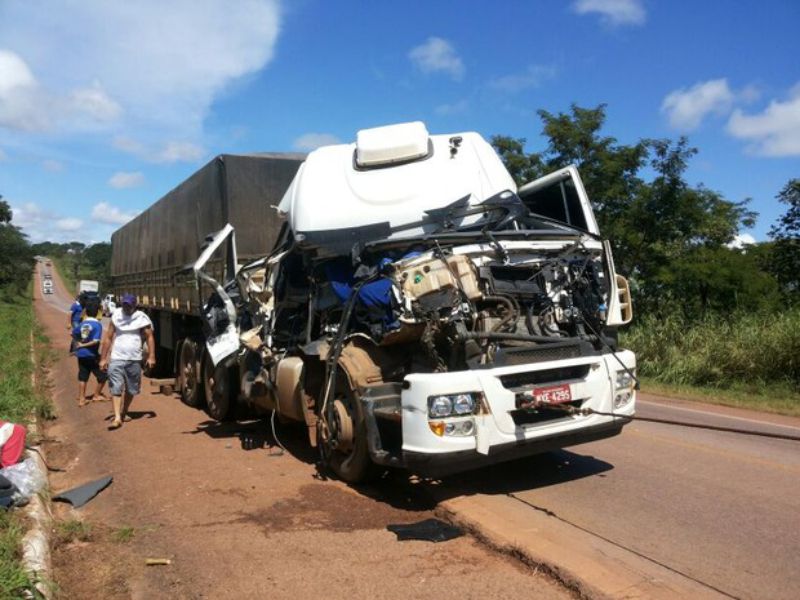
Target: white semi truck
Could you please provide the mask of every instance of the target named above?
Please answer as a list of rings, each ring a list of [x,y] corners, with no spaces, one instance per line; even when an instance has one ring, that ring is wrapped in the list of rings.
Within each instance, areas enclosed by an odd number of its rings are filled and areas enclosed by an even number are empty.
[[[360,481],[386,466],[404,468],[426,475],[440,475],[617,435],[635,410],[635,354],[618,347],[616,331],[633,318],[628,282],[615,271],[609,242],[603,240],[577,170],[571,166],[517,188],[495,151],[475,132],[431,136],[422,122],[361,130],[354,143],[322,147],[306,156],[276,209],[283,223],[271,252],[244,263],[238,259],[235,222],[207,238],[199,258],[172,275],[212,292],[199,312],[203,333],[174,333],[179,326],[168,320],[179,387],[185,400],[194,405],[204,398],[209,413],[223,419],[235,402],[275,412],[283,419],[304,423],[325,464],[346,481]],[[161,298],[160,305],[180,306],[181,300]]]

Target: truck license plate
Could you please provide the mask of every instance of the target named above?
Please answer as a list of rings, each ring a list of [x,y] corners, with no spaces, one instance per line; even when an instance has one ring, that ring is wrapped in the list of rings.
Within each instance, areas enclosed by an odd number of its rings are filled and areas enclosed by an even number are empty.
[[[572,402],[571,390],[569,385],[559,385],[542,388],[534,388],[533,393],[533,399],[535,403],[548,404],[560,404]]]

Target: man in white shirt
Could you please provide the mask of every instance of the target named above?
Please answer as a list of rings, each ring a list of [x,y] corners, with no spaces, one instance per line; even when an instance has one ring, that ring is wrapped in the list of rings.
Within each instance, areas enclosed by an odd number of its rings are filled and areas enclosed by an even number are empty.
[[[110,323],[104,334],[100,369],[107,369],[113,404],[114,416],[110,429],[118,429],[127,415],[133,396],[140,393],[143,351],[142,347],[143,341],[147,341],[148,355],[146,362],[148,369],[155,366],[155,345],[152,322],[145,313],[136,309],[137,302],[135,295],[125,293],[122,297],[121,307],[113,312]],[[122,399],[124,387],[124,404]]]

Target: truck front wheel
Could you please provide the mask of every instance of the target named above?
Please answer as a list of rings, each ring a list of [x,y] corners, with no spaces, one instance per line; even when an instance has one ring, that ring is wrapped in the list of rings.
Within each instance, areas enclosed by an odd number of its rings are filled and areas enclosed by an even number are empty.
[[[207,414],[215,420],[222,421],[226,419],[231,412],[233,392],[230,369],[220,364],[215,366],[207,353],[203,361],[203,384],[205,395]]]
[[[357,483],[366,481],[373,478],[377,475],[377,468],[370,458],[367,439],[366,425],[362,406],[357,392],[349,389],[344,393],[340,393],[340,387],[334,400],[333,410],[335,423],[326,427],[323,423],[320,430],[323,434],[323,438],[328,437],[327,444],[330,449],[328,464],[337,477],[349,483]],[[324,439],[319,441],[325,443]]]

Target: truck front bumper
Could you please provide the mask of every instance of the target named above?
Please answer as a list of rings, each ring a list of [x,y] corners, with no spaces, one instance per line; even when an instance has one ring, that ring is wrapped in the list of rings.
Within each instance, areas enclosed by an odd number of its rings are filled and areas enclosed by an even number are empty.
[[[617,418],[616,420],[586,427],[575,431],[569,431],[541,438],[501,444],[491,447],[488,454],[482,454],[472,450],[435,454],[407,451],[402,452],[402,462],[404,467],[423,476],[438,477],[479,468],[581,444],[612,437],[619,434],[627,420]]]
[[[635,357],[632,352],[622,350],[615,355],[603,354],[529,364],[441,373],[420,373],[408,375],[402,384],[389,384],[364,397],[372,459],[379,464],[407,468],[420,474],[435,476],[471,469],[618,435],[635,411],[635,392],[628,378],[624,388],[619,387],[620,374],[625,371],[620,362],[630,369],[635,369]],[[518,398],[534,387],[553,385],[570,388],[572,408],[589,409],[607,414],[571,414],[561,411],[542,417],[519,407]],[[476,414],[442,419],[428,417],[428,399],[439,395],[467,393],[480,395],[483,407]],[[395,406],[399,417],[399,442],[390,449],[375,420],[376,409],[380,415],[382,406]],[[462,422],[471,421],[468,433],[450,435],[432,425],[432,421]]]

